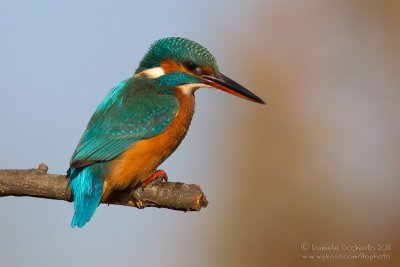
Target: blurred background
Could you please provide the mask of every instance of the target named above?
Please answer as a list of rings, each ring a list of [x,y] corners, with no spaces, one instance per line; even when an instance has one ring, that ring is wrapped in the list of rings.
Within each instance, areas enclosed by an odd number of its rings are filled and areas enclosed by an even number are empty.
[[[18,1],[2,0],[0,4],[0,169],[23,169],[37,167],[40,162],[47,162],[50,173],[65,174],[71,156],[91,115],[111,87],[132,74],[151,43],[161,37],[180,36],[192,39],[207,47],[217,58],[221,72],[247,87],[269,103],[266,107],[214,90],[203,89],[196,92],[197,109],[188,135],[179,148],[161,167],[169,174],[170,180],[200,184],[209,199],[209,206],[200,212],[188,213],[156,209],[139,209],[101,205],[90,223],[82,229],[70,229],[73,207],[71,203],[39,199],[10,197],[0,199],[0,257],[2,266],[296,266],[400,266],[400,119],[400,1],[213,1],[154,1],[150,3],[129,1]],[[307,259],[308,255],[325,255],[320,251],[314,251],[311,247],[332,245],[372,245],[376,251],[368,251],[357,259]],[[380,244],[390,244],[390,251],[378,251]],[[331,254],[360,255],[356,252],[339,251]],[[380,257],[369,260],[373,252]]]

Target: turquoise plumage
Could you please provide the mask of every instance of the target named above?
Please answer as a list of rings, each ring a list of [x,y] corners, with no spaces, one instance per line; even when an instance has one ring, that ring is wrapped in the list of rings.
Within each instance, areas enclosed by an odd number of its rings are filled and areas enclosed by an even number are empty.
[[[70,186],[74,196],[74,215],[71,224],[72,227],[78,226],[79,227],[83,227],[90,219],[93,215],[96,209],[100,202],[101,197],[103,192],[103,181],[99,175],[94,171],[94,168],[99,166],[93,165],[82,168],[72,168],[70,172]]]
[[[146,53],[141,62],[136,72],[137,73],[150,68],[159,66],[161,61],[167,59],[173,59],[179,62],[195,61],[197,65],[202,66],[207,66],[211,68],[216,72],[218,72],[217,62],[214,56],[205,48],[199,44],[185,38],[174,37],[170,38],[166,38],[158,40],[152,44],[149,50],[150,53]]]

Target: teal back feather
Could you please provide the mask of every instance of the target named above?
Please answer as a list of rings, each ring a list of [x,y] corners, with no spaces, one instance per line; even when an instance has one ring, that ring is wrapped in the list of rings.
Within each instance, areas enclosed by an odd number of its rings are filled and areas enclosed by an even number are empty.
[[[105,112],[110,108],[115,105],[120,106],[122,105],[122,99],[124,98],[118,98],[122,91],[125,87],[128,81],[128,79],[121,82],[113,88],[112,89],[106,97],[99,105],[96,110],[95,113],[101,112]]]
[[[99,106],[90,121],[84,133],[72,158],[71,163],[71,167],[79,167],[91,164],[100,161],[108,161],[116,157],[136,142],[140,140],[149,138],[157,135],[164,131],[172,121],[177,112],[179,107],[179,103],[175,96],[175,90],[171,87],[165,87],[156,88],[153,82],[146,79],[136,78],[131,78],[122,82],[111,90],[109,94]]]

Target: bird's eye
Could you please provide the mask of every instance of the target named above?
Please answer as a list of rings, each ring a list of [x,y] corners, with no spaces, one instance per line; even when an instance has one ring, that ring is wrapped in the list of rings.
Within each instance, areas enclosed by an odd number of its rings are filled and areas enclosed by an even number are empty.
[[[196,64],[192,61],[187,61],[185,64],[185,66],[189,71],[198,75],[202,74],[202,69]]]
[[[185,63],[185,67],[190,71],[194,71],[198,66],[192,61],[188,61],[186,62]]]

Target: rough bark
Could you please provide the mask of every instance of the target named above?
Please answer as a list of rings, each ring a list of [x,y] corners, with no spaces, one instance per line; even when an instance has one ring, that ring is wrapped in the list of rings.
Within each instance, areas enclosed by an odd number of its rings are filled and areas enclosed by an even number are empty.
[[[206,207],[208,202],[204,194],[198,185],[192,185],[176,182],[164,182],[160,177],[143,189],[140,187],[115,194],[108,200],[102,203],[128,206],[140,208],[151,207],[165,208],[169,209],[187,211],[199,211],[202,207]],[[57,200],[73,201],[70,189],[68,185],[69,179],[64,176],[66,175],[47,174],[48,167],[42,163],[38,169],[20,170],[0,170],[0,196],[23,196],[52,199]]]

